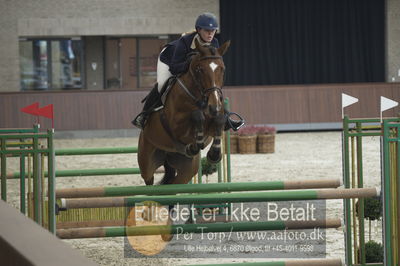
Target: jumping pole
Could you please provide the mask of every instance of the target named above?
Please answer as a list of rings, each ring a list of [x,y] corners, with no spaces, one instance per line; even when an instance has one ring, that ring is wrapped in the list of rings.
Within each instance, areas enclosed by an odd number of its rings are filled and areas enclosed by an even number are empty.
[[[224,232],[254,231],[275,230],[283,230],[325,228],[339,228],[342,224],[340,219],[333,219],[331,220],[309,221],[277,221],[255,222],[241,222],[223,223],[197,224],[164,225],[160,226],[135,226],[113,227],[86,228],[64,229],[57,230],[57,236],[63,239],[86,238],[113,237],[133,236],[154,235],[174,234],[197,233]]]
[[[247,191],[278,190],[308,189],[325,188],[337,188],[343,183],[338,179],[327,179],[325,180],[308,180],[286,181],[253,182],[221,183],[195,184],[160,185],[152,186],[137,186],[115,187],[83,188],[76,188],[60,189],[56,191],[56,198],[78,198],[101,197],[109,197],[143,195],[169,195],[183,193],[201,193],[224,192]]]
[[[268,192],[227,193],[213,193],[194,195],[164,196],[148,196],[126,197],[93,198],[83,199],[62,199],[58,200],[61,208],[65,209],[84,208],[123,207],[135,206],[138,203],[149,201],[153,201],[163,205],[186,204],[190,204],[194,203],[199,204],[227,203],[256,202],[302,200],[334,199],[355,198],[375,197],[380,194],[376,188],[362,188],[358,189],[337,189],[315,190],[274,191]]]

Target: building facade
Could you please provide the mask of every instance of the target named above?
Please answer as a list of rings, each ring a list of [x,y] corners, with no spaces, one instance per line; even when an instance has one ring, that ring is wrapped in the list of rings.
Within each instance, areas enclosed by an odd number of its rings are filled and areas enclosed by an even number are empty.
[[[153,85],[156,79],[156,60],[162,46],[169,41],[194,28],[195,19],[201,13],[208,11],[220,16],[220,0],[34,0],[0,0],[0,127],[29,127],[35,119],[19,112],[20,108],[37,101],[41,105],[54,104],[56,130],[131,129],[130,121],[142,108],[141,100]],[[385,0],[385,82],[358,84],[333,84],[258,86],[225,87],[224,92],[231,100],[231,109],[242,114],[249,124],[273,124],[289,130],[291,125],[296,129],[332,129],[332,123],[340,124],[340,94],[344,92],[359,98],[364,106],[349,108],[349,114],[355,117],[370,117],[379,115],[378,97],[382,95],[400,101],[400,0]],[[50,123],[44,120],[43,128],[49,127]],[[228,26],[221,24],[221,33]],[[390,115],[394,115],[400,110],[396,109]]]
[[[207,11],[219,14],[218,0],[112,0],[77,0],[69,1],[59,0],[51,1],[47,0],[33,1],[18,0],[14,1],[0,0],[0,38],[2,45],[0,53],[0,91],[24,91],[28,90],[47,91],[66,89],[83,89],[92,90],[115,89],[147,89],[152,86],[155,80],[155,70],[157,57],[161,47],[170,40],[194,28],[195,19],[199,14]]]

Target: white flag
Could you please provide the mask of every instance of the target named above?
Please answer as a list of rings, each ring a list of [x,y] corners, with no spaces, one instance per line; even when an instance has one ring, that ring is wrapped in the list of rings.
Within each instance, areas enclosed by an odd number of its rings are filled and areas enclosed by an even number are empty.
[[[358,98],[356,98],[352,96],[342,93],[342,108],[346,107],[355,103],[358,102]]]
[[[392,100],[385,97],[381,96],[381,107],[380,109],[382,113],[384,111],[390,109],[397,106],[398,104],[398,102]]]

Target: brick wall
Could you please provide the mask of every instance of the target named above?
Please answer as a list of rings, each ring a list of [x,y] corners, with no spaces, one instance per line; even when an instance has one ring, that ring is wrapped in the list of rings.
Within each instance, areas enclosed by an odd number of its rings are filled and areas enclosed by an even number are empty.
[[[0,0],[0,91],[19,91],[19,64],[18,37],[56,36],[91,36],[114,35],[142,35],[177,34],[193,29],[194,21],[198,14],[207,11],[219,14],[219,0],[89,0]]]
[[[193,28],[194,20],[199,13],[209,11],[219,15],[219,0],[83,0],[0,0],[0,91],[19,91],[19,64],[18,37],[48,36],[77,36],[130,35],[178,34]],[[387,81],[391,82],[393,77],[396,82],[400,81],[399,73],[400,65],[400,0],[386,0],[387,5],[386,54],[386,62]]]

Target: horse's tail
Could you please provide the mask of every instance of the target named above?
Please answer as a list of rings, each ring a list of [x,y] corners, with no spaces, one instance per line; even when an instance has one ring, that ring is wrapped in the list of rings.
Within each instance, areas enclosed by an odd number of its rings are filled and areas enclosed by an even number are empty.
[[[168,163],[169,162],[165,161],[164,164],[165,173],[163,179],[160,181],[160,185],[166,184],[170,184],[172,180],[176,177],[176,169],[172,168]]]

